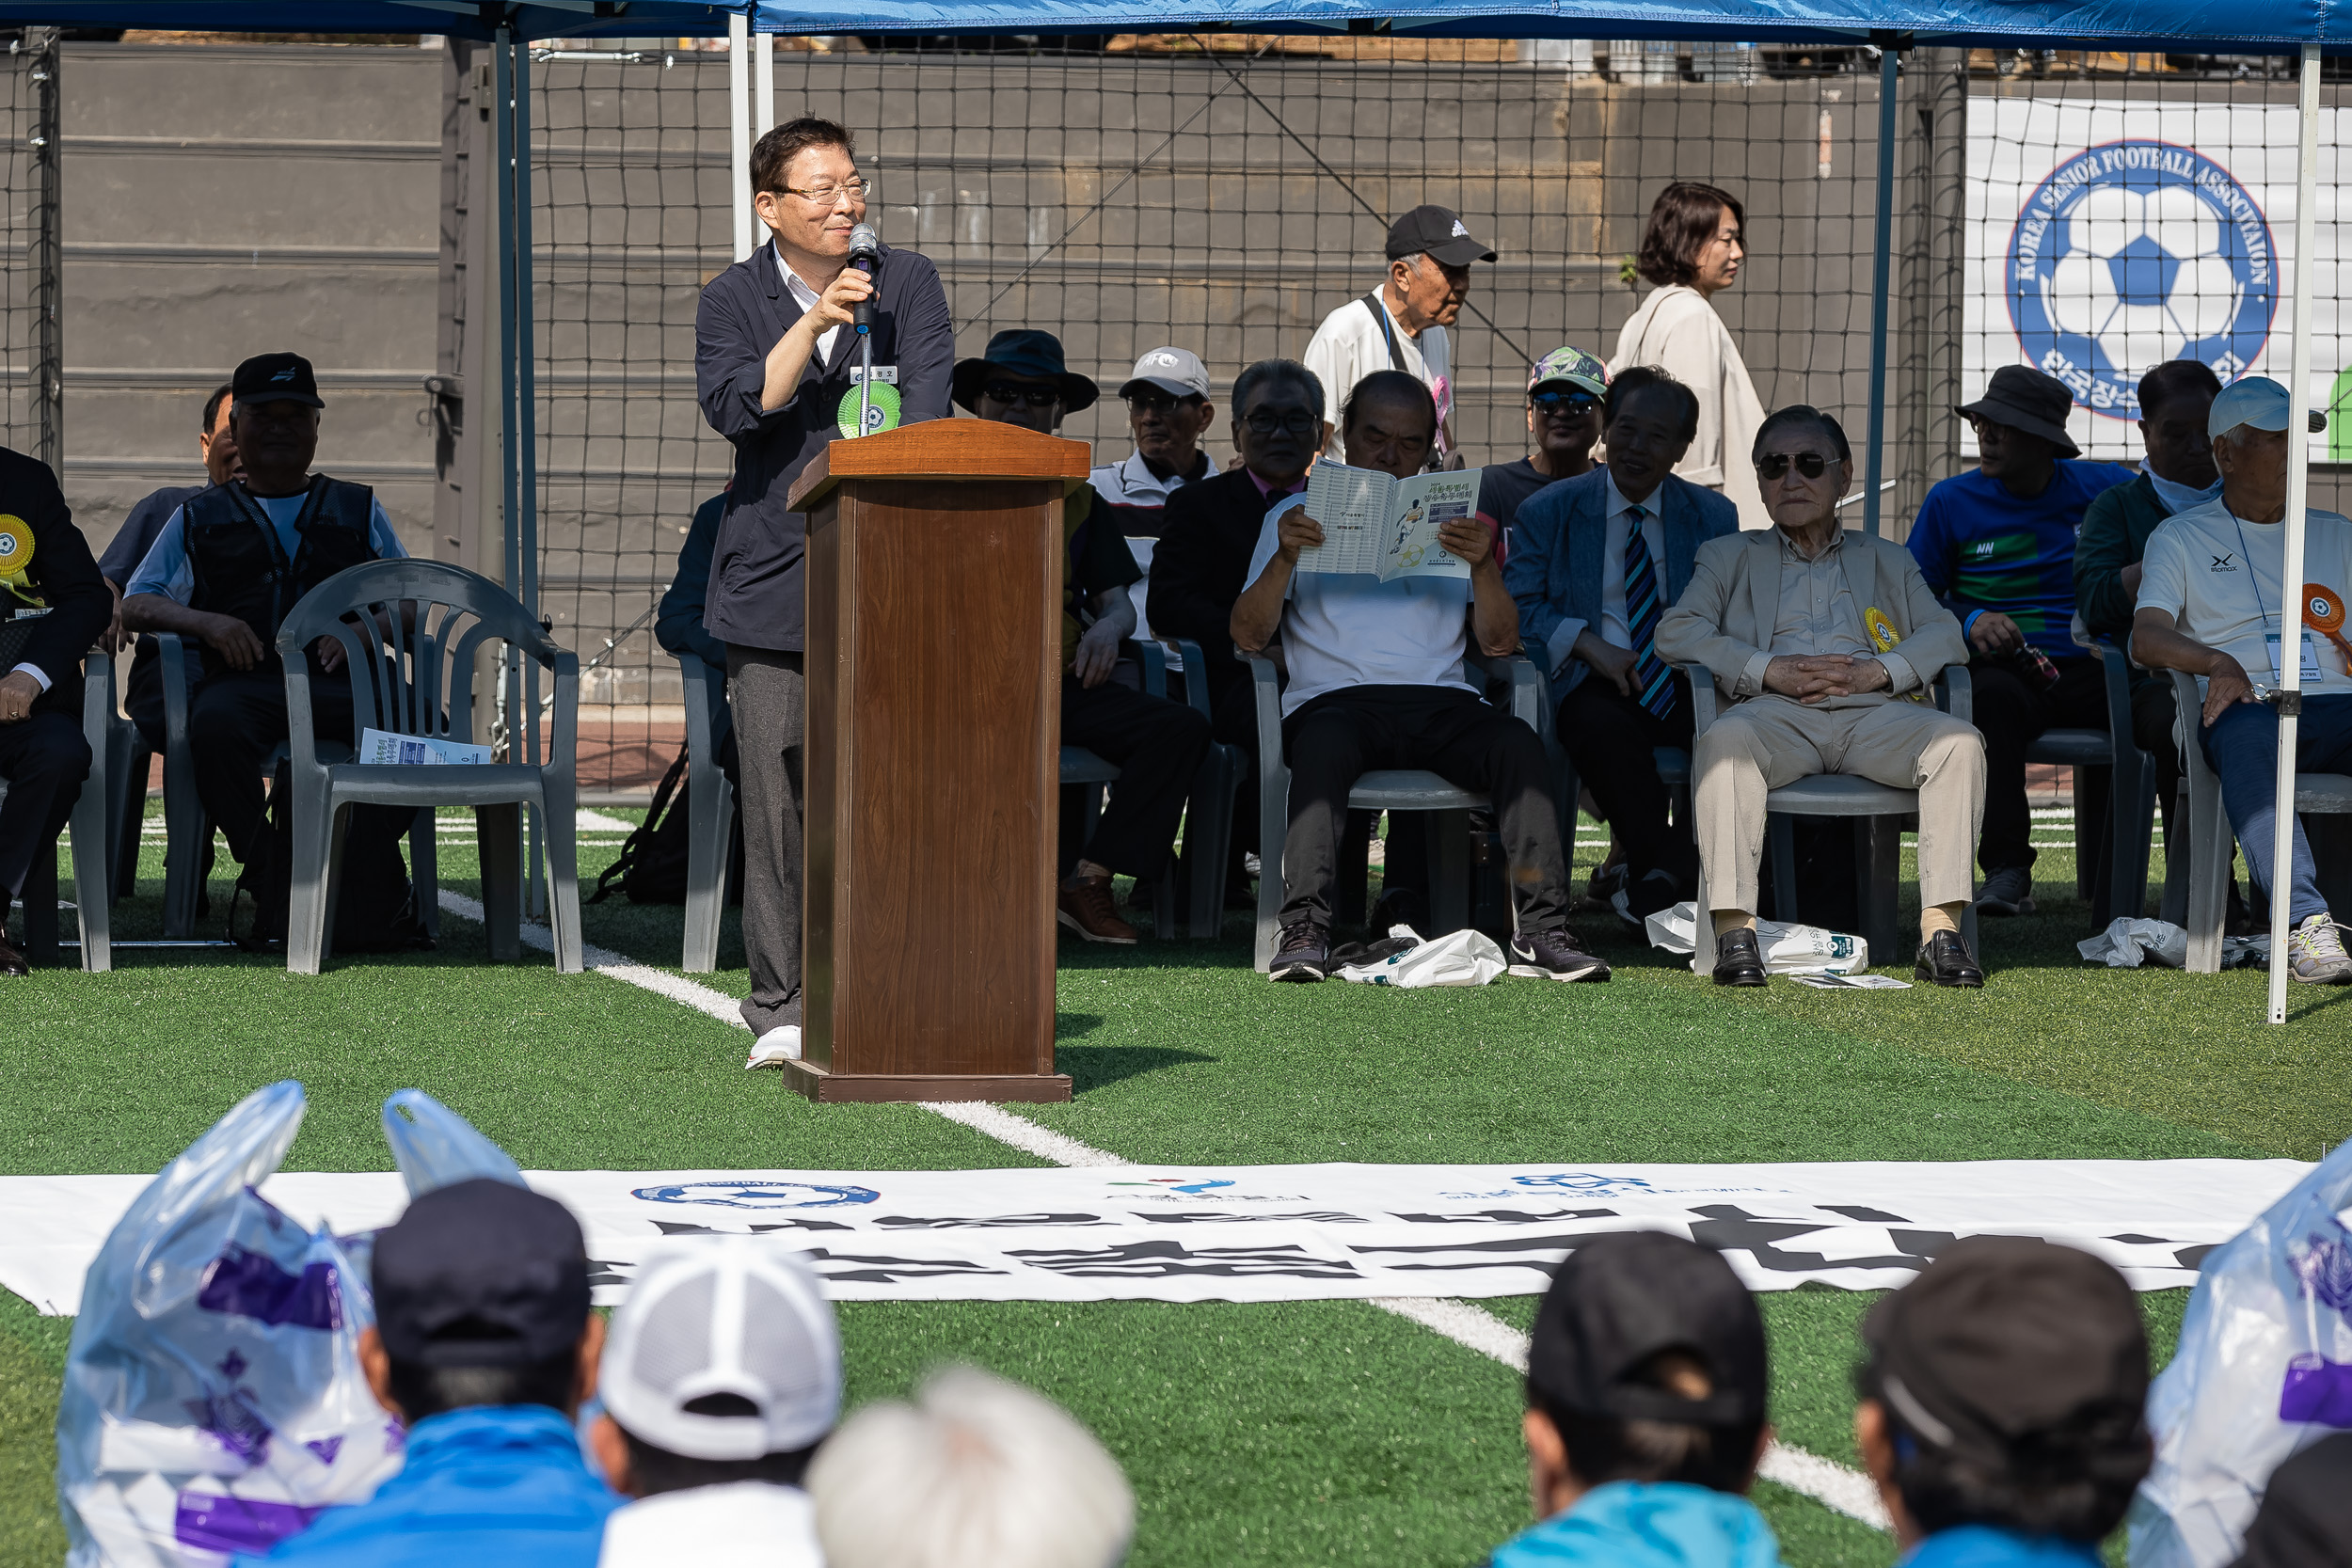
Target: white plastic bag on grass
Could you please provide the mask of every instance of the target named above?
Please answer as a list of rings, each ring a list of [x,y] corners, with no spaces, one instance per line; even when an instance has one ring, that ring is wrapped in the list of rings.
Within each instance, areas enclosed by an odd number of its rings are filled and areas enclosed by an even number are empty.
[[[2352,1142],[2346,1142],[2236,1237],[2205,1257],[2182,1325],[2177,1354],[2151,1389],[2147,1416],[2156,1444],[2155,1464],[2136,1497],[2129,1520],[2132,1568],[2215,1568],[2233,1560],[2272,1471],[2296,1450],[2352,1424],[2352,1234],[2338,1216],[2352,1203]]]
[[[1867,942],[1861,937],[1802,925],[1758,920],[1756,929],[1767,971],[1775,974],[1856,974],[1870,967]],[[1703,966],[1698,959],[1693,903],[1685,901],[1648,915],[1644,925],[1652,946],[1672,954],[1693,955],[1693,970],[1712,969],[1714,945],[1710,936]]]
[[[367,1278],[369,1239],[310,1233],[254,1192],[279,1166],[306,1108],[301,1085],[289,1080],[249,1095],[155,1177],[112,1230],[88,1272],[68,1354],[57,1426],[57,1487],[72,1568],[214,1567],[234,1552],[262,1552],[329,1506],[364,1500],[400,1466],[401,1430],[373,1399],[357,1361],[358,1336],[373,1320]]]
[[[1463,929],[1434,940],[1422,940],[1406,927],[1392,927],[1391,935],[1413,936],[1417,945],[1374,961],[1344,966],[1335,972],[1338,977],[1348,981],[1406,989],[1485,986],[1499,977],[1507,968],[1502,950],[1491,939],[1473,929]]]

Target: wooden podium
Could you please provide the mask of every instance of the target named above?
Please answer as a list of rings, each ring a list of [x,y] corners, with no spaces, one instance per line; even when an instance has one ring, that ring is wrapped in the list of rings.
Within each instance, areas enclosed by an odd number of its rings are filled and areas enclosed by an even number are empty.
[[[798,478],[788,502],[807,516],[804,968],[803,1058],[786,1067],[791,1085],[818,1101],[1070,1100],[1071,1079],[1055,1071],[1056,881],[1063,499],[1089,473],[1089,445],[977,420],[940,420],[830,445]]]

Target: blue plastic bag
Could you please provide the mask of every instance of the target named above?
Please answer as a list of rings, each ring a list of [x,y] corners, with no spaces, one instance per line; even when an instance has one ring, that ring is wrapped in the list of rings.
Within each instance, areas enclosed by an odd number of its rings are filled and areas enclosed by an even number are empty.
[[[527,1185],[516,1162],[466,1120],[418,1088],[394,1091],[381,1109],[383,1128],[411,1200],[440,1187],[482,1177],[519,1186]]]
[[[367,1240],[308,1232],[256,1194],[293,1144],[306,1106],[301,1085],[289,1080],[251,1094],[157,1175],[115,1227],[89,1270],[70,1345],[57,1426],[57,1485],[72,1568],[161,1564],[206,1568],[304,1528],[326,1507],[364,1499],[399,1468],[403,1432],[373,1399],[356,1358],[358,1336],[373,1320],[367,1282]]]
[[[2296,1450],[2352,1424],[2352,1233],[2337,1216],[2352,1203],[2352,1142],[2346,1142],[2240,1234],[2206,1257],[2184,1319],[2177,1354],[2151,1390],[2147,1416],[2156,1442],[2155,1464],[2133,1502],[2129,1557],[2135,1568],[2216,1568],[2234,1560],[2271,1473]]]

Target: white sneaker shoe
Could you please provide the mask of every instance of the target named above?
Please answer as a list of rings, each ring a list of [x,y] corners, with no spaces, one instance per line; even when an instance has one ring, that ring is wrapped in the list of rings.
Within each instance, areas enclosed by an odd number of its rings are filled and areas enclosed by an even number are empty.
[[[780,1025],[759,1036],[746,1064],[746,1070],[771,1067],[780,1069],[786,1061],[800,1061],[802,1054],[802,1029],[795,1025]]]
[[[2323,911],[2309,917],[2289,933],[2288,947],[2291,976],[2298,982],[2318,985],[2335,985],[2352,982],[2352,955],[2347,955],[2334,922],[2328,912]]]

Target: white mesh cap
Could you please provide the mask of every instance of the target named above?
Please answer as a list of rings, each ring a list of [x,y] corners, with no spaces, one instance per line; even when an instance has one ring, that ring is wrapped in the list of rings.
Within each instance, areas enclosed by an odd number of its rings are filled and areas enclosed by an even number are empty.
[[[604,1402],[619,1425],[646,1444],[687,1457],[712,1461],[750,1459],[808,1448],[830,1432],[837,1419],[842,1391],[841,1355],[834,1317],[818,1278],[794,1251],[765,1238],[736,1235],[672,1239],[648,1251],[632,1291],[612,1320],[598,1383]]]

